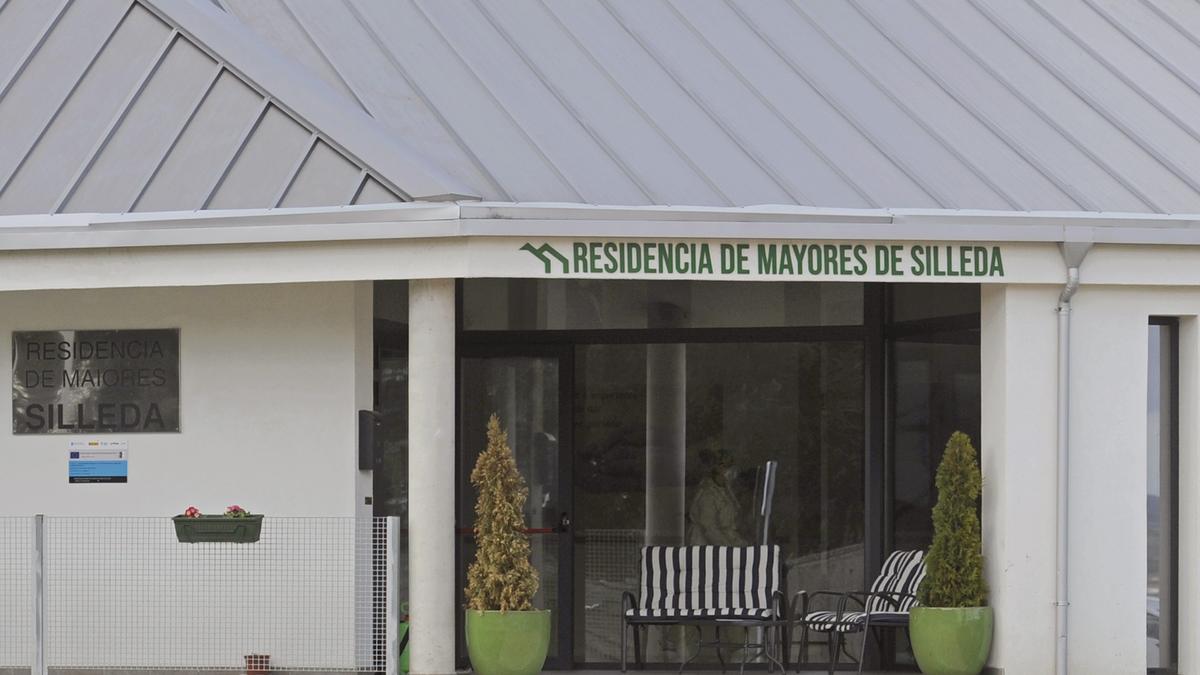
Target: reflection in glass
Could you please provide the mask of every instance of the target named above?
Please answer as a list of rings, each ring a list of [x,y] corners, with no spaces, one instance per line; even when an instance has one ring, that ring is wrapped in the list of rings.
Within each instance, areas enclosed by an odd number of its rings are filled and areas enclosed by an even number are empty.
[[[852,282],[805,282],[801,283],[696,281],[465,279],[464,284],[464,330],[586,330],[655,328],[655,307],[667,303],[683,310],[673,328],[703,328],[840,325],[861,325],[863,321],[863,284]]]
[[[1175,325],[1167,324],[1149,325],[1149,355],[1147,413],[1147,667],[1151,673],[1177,673],[1177,573],[1174,563],[1177,559],[1178,503],[1176,494],[1178,457],[1176,370],[1177,349]]]
[[[376,424],[375,439],[377,465],[373,474],[375,515],[407,517],[407,450],[408,360],[406,356],[395,356],[384,354],[379,357],[377,380],[377,409],[380,414]]]
[[[491,414],[497,414],[509,440],[519,471],[526,481],[530,493],[525,508],[525,520],[531,531],[532,561],[540,576],[539,590],[533,601],[535,608],[558,608],[558,533],[545,532],[558,524],[561,504],[558,481],[559,395],[558,361],[553,358],[526,357],[462,358],[462,384],[460,477],[459,492],[464,510],[459,524],[468,529],[474,521],[473,510],[477,494],[469,479],[477,458],[486,447],[486,424]],[[463,563],[474,560],[474,542],[471,536],[463,535]],[[555,656],[557,648],[557,622],[552,621],[550,656]],[[465,577],[458,586],[465,587]]]
[[[980,309],[980,288],[978,284],[957,283],[935,284],[890,284],[890,321],[899,323],[959,315],[979,314]]]
[[[408,507],[407,477],[408,473],[408,357],[382,350],[377,358],[376,379],[376,410],[379,414],[376,420],[374,453],[375,463],[373,474],[373,512],[375,516],[398,516],[402,523],[407,523]],[[405,568],[398,581],[402,584],[402,597],[407,597],[407,556],[401,556],[401,563]]]
[[[886,398],[888,432],[884,555],[895,550],[928,549],[932,539],[932,510],[937,498],[935,478],[945,445],[953,431],[963,431],[980,448],[981,398],[979,330],[980,288],[977,284],[896,284],[888,287],[887,361],[888,383]],[[884,649],[885,659],[911,664],[911,652],[904,634],[896,635],[895,649]]]
[[[761,469],[769,460],[778,462],[774,513],[768,528],[768,540],[784,547],[788,569],[787,588],[857,588],[863,576],[863,349],[859,342],[835,343],[731,343],[678,345],[684,372],[676,381],[685,394],[677,411],[685,440],[680,464],[684,517],[676,527],[686,543],[745,544],[756,541],[756,483]],[[576,660],[591,663],[618,660],[619,592],[637,587],[639,550],[648,537],[648,504],[654,504],[656,487],[647,483],[647,466],[657,458],[648,456],[647,426],[648,392],[657,391],[646,378],[656,359],[652,345],[583,345],[576,351],[575,434],[575,496],[578,531],[577,557]],[[695,632],[652,631],[647,656],[651,662],[675,661],[692,650]],[[715,663],[715,653],[705,652],[698,661]]]
[[[406,346],[407,334],[407,282],[386,281],[375,283],[373,291],[374,317],[374,402],[375,420],[372,481],[372,508],[374,517],[393,516],[398,518],[402,529],[407,527],[408,507],[407,473],[408,463],[408,363]],[[408,556],[408,537],[402,533],[398,543],[396,586],[401,603],[406,603],[409,597]],[[376,543],[373,563],[376,574],[383,574],[386,568],[386,549]],[[382,616],[386,612],[385,595],[380,592],[374,600],[376,616]],[[382,649],[385,636],[381,630],[374,637],[377,649]]]
[[[892,402],[891,438],[893,462],[892,493],[893,550],[926,549],[932,539],[932,509],[936,500],[935,476],[946,443],[953,431],[964,431],[978,446],[980,423],[980,373],[978,331],[965,333],[933,333],[891,342]]]

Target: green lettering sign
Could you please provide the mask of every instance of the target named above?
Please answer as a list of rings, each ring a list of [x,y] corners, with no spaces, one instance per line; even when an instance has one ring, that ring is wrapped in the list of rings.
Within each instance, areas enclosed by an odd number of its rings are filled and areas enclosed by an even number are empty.
[[[543,274],[603,276],[607,275],[642,276],[677,275],[724,277],[757,275],[785,277],[850,278],[872,275],[880,277],[934,277],[1003,278],[1005,274],[1002,249],[997,246],[915,243],[909,245],[891,244],[809,243],[680,242],[586,240],[560,244],[527,242],[518,248],[540,262]]]

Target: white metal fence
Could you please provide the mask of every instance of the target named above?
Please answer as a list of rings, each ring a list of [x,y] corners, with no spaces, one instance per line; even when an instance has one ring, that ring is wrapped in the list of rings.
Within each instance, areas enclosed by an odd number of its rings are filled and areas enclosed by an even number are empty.
[[[32,609],[33,592],[31,567],[32,545],[32,520],[27,518],[0,517],[0,668],[30,667],[33,652]]]
[[[394,518],[265,518],[258,543],[179,543],[170,518],[39,517],[0,519],[0,668],[29,668],[37,675],[49,669],[247,670],[246,656],[269,656],[269,662],[257,657],[255,666],[277,670],[396,672],[396,575],[398,524]]]

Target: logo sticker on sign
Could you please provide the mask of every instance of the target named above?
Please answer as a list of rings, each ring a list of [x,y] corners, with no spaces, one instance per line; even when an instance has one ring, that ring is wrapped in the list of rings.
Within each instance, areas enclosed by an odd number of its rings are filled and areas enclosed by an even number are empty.
[[[128,483],[128,467],[129,454],[127,441],[94,441],[70,441],[68,455],[68,482],[72,484],[93,483]]]

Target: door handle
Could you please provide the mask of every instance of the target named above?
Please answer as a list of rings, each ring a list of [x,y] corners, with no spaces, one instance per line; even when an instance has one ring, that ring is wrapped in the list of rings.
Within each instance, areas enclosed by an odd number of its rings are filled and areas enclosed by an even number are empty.
[[[567,512],[561,512],[560,518],[557,529],[560,533],[569,531],[571,524],[571,520]]]

